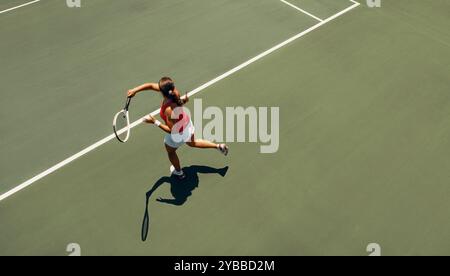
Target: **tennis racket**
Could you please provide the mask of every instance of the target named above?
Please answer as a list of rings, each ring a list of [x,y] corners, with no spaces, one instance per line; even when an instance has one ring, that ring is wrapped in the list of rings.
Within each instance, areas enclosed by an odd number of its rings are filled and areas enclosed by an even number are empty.
[[[131,97],[128,97],[125,105],[124,109],[117,113],[114,118],[113,123],[113,129],[116,137],[120,142],[124,143],[128,141],[130,134],[130,129],[131,131],[130,125],[129,112],[129,108],[131,100]]]

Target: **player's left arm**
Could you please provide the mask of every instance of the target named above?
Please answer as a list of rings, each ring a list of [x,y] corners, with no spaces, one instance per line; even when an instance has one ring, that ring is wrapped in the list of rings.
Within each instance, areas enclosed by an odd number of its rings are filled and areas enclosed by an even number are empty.
[[[157,120],[151,115],[149,115],[144,118],[144,122],[149,124],[153,124],[157,126],[162,130],[165,132],[170,134],[172,129],[172,126],[167,125],[162,123],[158,120]],[[170,121],[169,123],[171,123]]]
[[[155,119],[153,116],[149,115],[148,116],[144,118],[144,122],[151,124],[155,124],[157,126],[162,130],[165,132],[170,134],[175,123],[175,122],[171,117],[173,112],[171,107],[168,107],[164,112],[166,117],[168,120],[167,124],[163,124],[163,123]]]

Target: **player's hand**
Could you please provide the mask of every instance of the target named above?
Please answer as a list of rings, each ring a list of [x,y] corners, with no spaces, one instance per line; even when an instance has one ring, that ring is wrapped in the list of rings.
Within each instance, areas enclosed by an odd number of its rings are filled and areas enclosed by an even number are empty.
[[[151,124],[155,124],[156,120],[152,115],[150,115],[146,117],[146,122]]]
[[[188,94],[184,94],[186,95],[182,97],[182,99],[185,104],[189,102],[189,98]]]
[[[128,89],[127,96],[131,98],[135,96],[135,94],[136,94],[134,90],[129,90]]]

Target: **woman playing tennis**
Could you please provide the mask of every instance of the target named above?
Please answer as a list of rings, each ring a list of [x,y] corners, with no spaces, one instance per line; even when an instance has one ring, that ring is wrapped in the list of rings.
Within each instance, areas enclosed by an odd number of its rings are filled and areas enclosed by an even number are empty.
[[[186,143],[190,147],[206,149],[216,149],[226,156],[229,150],[227,144],[216,144],[205,140],[195,139],[194,134],[195,129],[190,118],[182,106],[189,101],[187,95],[180,97],[180,93],[176,87],[174,81],[168,77],[164,77],[157,83],[150,83],[144,84],[128,91],[128,96],[133,97],[139,92],[147,90],[151,90],[162,93],[163,99],[160,111],[160,117],[164,120],[164,124],[157,120],[153,116],[149,115],[143,120],[147,123],[155,125],[168,134],[164,138],[165,147],[167,151],[170,162],[172,163],[171,172],[182,180],[186,177],[182,170],[178,156],[176,152],[179,147]]]

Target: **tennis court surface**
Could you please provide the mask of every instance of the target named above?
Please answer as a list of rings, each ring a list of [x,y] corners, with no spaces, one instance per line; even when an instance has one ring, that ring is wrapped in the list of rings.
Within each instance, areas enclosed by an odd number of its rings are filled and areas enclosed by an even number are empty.
[[[73,242],[81,246],[81,255],[368,255],[367,246],[371,243],[380,244],[382,255],[450,255],[450,78],[450,36],[448,12],[449,1],[383,0],[381,8],[368,8],[366,1],[330,0],[189,0],[105,0],[81,1],[81,8],[69,8],[64,1],[3,0],[0,4],[0,74],[3,99],[0,103],[0,234],[0,255],[68,255],[67,246]],[[280,107],[280,148],[275,154],[261,154],[259,143],[230,143],[230,156],[224,157],[217,153],[182,147],[178,154],[191,177],[184,183],[168,180],[170,165],[163,147],[163,132],[149,125],[136,125],[127,144],[104,138],[112,134],[112,117],[122,105],[127,90],[145,82],[155,82],[164,75],[171,75],[183,92],[196,91],[187,107],[193,107],[194,99],[202,99],[204,107]],[[157,109],[161,101],[159,94],[142,92],[129,109],[133,121]],[[147,193],[153,190],[148,207],[150,221],[147,241],[143,242],[141,236]],[[155,200],[182,198],[173,205]]]

